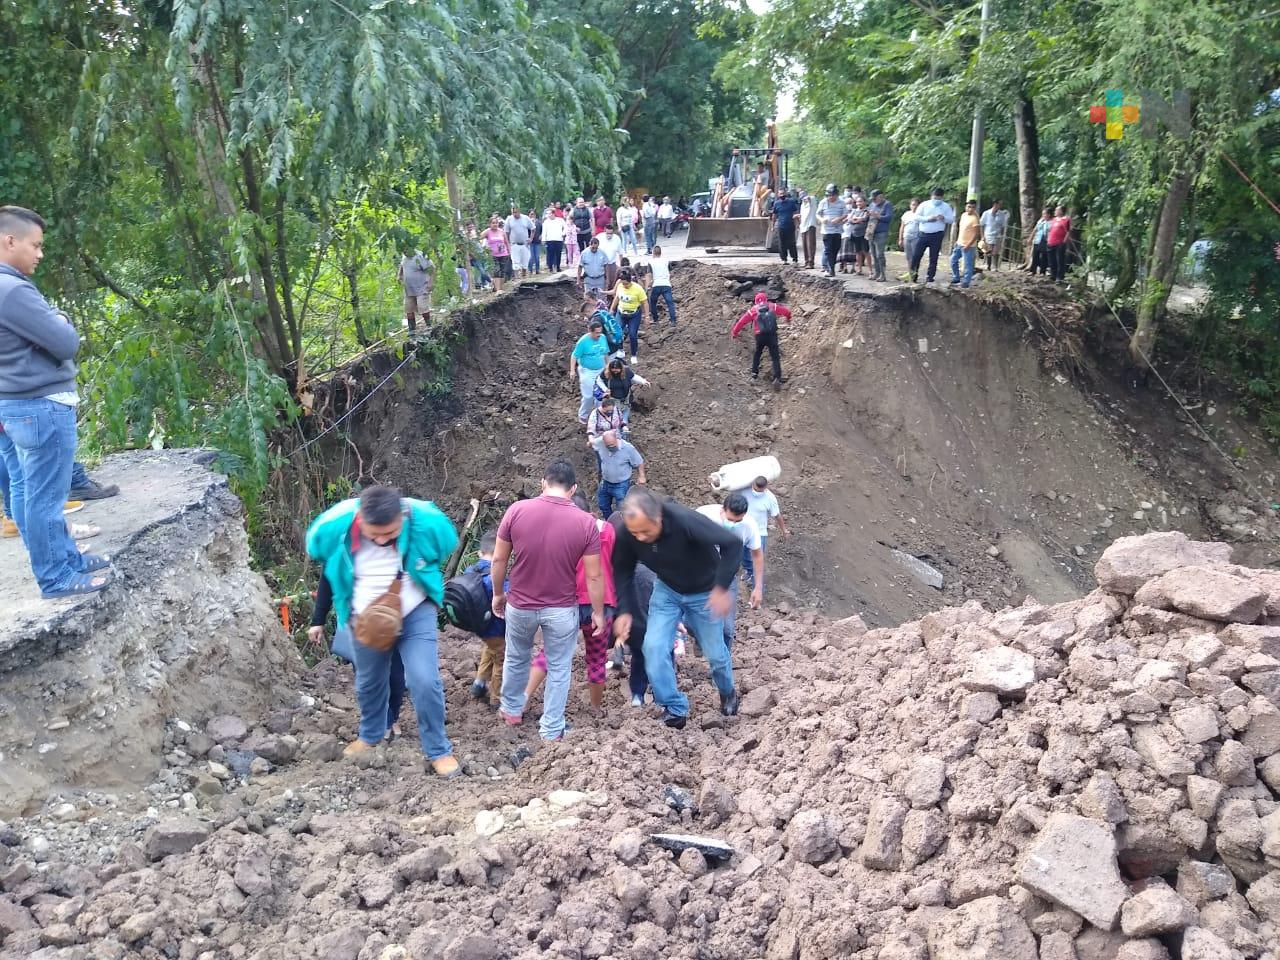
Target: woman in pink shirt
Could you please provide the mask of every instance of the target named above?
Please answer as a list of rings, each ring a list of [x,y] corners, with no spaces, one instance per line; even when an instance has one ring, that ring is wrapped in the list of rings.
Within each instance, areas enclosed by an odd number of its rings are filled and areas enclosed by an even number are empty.
[[[1070,236],[1071,220],[1064,206],[1057,206],[1055,216],[1050,225],[1047,236],[1047,250],[1051,277],[1054,283],[1064,283],[1065,275],[1067,244]]]
[[[577,260],[579,252],[577,238],[577,233],[572,223],[567,221],[565,233],[565,266],[572,266]]]
[[[491,218],[488,228],[482,236],[495,262],[495,270],[492,278],[495,292],[501,292],[503,280],[509,279],[513,276],[511,257],[506,235],[497,216]]]

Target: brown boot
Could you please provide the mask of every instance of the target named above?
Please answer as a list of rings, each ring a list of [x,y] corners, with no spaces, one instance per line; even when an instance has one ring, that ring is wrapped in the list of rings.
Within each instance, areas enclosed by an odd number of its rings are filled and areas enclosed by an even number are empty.
[[[369,744],[359,739],[357,739],[346,746],[343,751],[344,758],[353,758],[365,753],[376,749],[376,745]]]
[[[0,523],[0,537],[7,538],[15,538],[19,536],[19,530],[15,522],[6,517]]]
[[[461,771],[459,763],[453,755],[447,755],[442,757],[429,761],[430,766],[434,773],[438,776],[445,779],[451,779],[460,775]]]

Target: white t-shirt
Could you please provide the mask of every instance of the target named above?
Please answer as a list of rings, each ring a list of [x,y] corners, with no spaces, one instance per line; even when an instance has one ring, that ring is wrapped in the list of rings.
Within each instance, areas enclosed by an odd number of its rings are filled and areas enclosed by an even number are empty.
[[[622,248],[621,239],[619,235],[615,234],[611,235],[606,233],[601,233],[596,238],[599,242],[598,248],[606,257],[608,263],[616,264],[621,254]]]
[[[362,537],[354,558],[354,579],[352,601],[352,612],[358,615],[375,600],[389,590],[396,575],[402,568],[397,545],[393,543],[386,546],[380,546]],[[425,594],[414,579],[406,573],[402,581],[401,591],[402,611],[405,616],[426,600]]]
[[[656,218],[658,210],[657,206],[652,200],[644,202],[642,209],[642,217],[647,220],[652,220]]]
[[[670,266],[669,261],[662,257],[650,259],[649,264],[652,271],[654,287],[671,287],[669,270]]]
[[[559,242],[564,240],[565,236],[565,220],[561,218],[550,215],[543,220],[542,235],[544,242]]]
[[[633,207],[624,206],[619,207],[616,212],[616,217],[619,228],[629,227],[633,225],[635,221],[635,211]]]
[[[723,519],[722,506],[715,504],[710,504],[698,508],[698,512],[736,534],[748,550],[756,550],[761,549],[761,541],[758,527],[749,514],[740,521],[734,522]]]
[[[776,497],[770,489],[758,492],[753,488],[749,488],[743,492],[748,502],[748,515],[755,523],[762,536],[768,536],[770,518],[778,516],[781,511]]]
[[[674,207],[669,203],[662,203],[658,210],[658,219],[670,219],[674,218]]]
[[[919,232],[916,224],[917,212],[909,209],[902,214],[901,221],[904,226],[904,240],[911,240],[918,239]]]

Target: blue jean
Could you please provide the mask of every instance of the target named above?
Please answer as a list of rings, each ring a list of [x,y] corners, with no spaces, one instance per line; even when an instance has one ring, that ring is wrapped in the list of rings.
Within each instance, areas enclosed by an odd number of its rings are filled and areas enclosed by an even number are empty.
[[[540,243],[530,243],[530,260],[529,269],[535,272],[540,271],[541,265],[543,245]]]
[[[962,286],[969,287],[973,278],[975,262],[976,248],[972,246],[966,248],[957,244],[953,249],[950,262],[952,275],[952,282],[962,282]],[[962,280],[957,268],[962,256],[964,265],[964,275]]]
[[[398,721],[402,708],[406,687],[404,663],[399,648],[392,648],[392,654],[390,670],[387,721],[388,728]],[[331,653],[354,664],[354,648],[357,644],[350,627],[343,627],[335,633],[330,649]]]
[[[619,509],[631,486],[631,479],[625,481],[614,483],[602,481],[599,486],[597,496],[597,501],[603,517],[607,519],[611,516],[615,508]]]
[[[83,572],[83,562],[75,543],[69,536],[63,510],[70,488],[77,439],[76,410],[72,407],[42,398],[21,400],[0,400],[0,455],[4,460],[9,479],[9,516],[17,525],[27,549],[35,577],[44,594],[64,589]]]
[[[755,573],[753,558],[750,550],[744,544],[742,558],[742,565],[749,578],[754,579]],[[767,548],[767,536],[762,535],[760,538],[762,554]]]
[[[419,605],[404,618],[400,636],[392,650],[378,652],[356,642],[352,644],[356,677],[356,695],[360,710],[359,739],[368,744],[378,744],[386,734],[391,700],[394,654],[398,652],[403,664],[404,680],[415,707],[421,745],[425,755],[433,760],[452,754],[452,745],[445,731],[445,699],[439,664],[436,606],[429,601]]]
[[[638,243],[636,231],[634,225],[621,228],[622,250],[624,254],[629,243],[634,253],[638,254]]]
[[[642,309],[630,314],[621,314],[620,319],[624,332],[628,338],[632,356],[638,355],[638,336],[643,315]]]
[[[553,740],[561,736],[565,730],[564,712],[569,692],[572,662],[579,629],[578,605],[528,610],[519,609],[508,602],[505,616],[506,626],[501,703],[501,711],[510,716],[522,716],[527,702],[525,691],[528,683],[535,634],[541,627],[547,672],[543,698],[543,714],[538,728],[543,739]]]
[[[595,382],[604,368],[594,369],[588,369],[579,364],[578,371],[581,401],[578,415],[580,420],[585,421],[595,405],[594,390]]]
[[[700,648],[710,667],[713,682],[720,693],[727,696],[733,692],[734,686],[730,653],[724,642],[722,620],[710,612],[707,605],[709,593],[678,594],[659,579],[655,584],[648,611],[648,624],[643,645],[646,672],[653,691],[654,701],[675,716],[687,716],[689,708],[688,698],[678,689],[673,659],[670,655],[675,639],[677,626],[681,621],[697,640]]]
[[[676,323],[676,308],[672,288],[668,286],[656,286],[651,290],[650,303],[651,320],[656,323],[658,319],[658,311],[659,297],[665,303],[669,321],[672,325]]]
[[[731,651],[735,635],[736,625],[736,616],[739,592],[739,586],[736,577],[730,589],[732,600],[730,611],[723,621],[723,638],[726,649]]]
[[[651,254],[657,238],[657,226],[656,219],[652,221],[645,221],[643,227],[644,237],[646,248],[646,254]]]
[[[10,478],[3,457],[0,457],[0,496],[3,500],[4,515],[12,520],[10,489]],[[70,485],[72,490],[89,485],[90,480],[86,470],[82,463],[75,461],[72,468]]]

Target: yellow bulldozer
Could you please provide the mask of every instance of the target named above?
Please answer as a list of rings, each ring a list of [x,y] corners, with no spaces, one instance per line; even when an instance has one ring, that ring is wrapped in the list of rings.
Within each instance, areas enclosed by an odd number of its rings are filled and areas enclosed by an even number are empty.
[[[787,188],[789,152],[776,147],[776,138],[770,126],[769,146],[762,148],[732,148],[724,172],[708,182],[709,190],[702,214],[690,220],[686,246],[710,248],[725,247],[754,248],[762,250],[777,249],[777,240],[770,228],[770,220],[765,211],[771,193]]]

